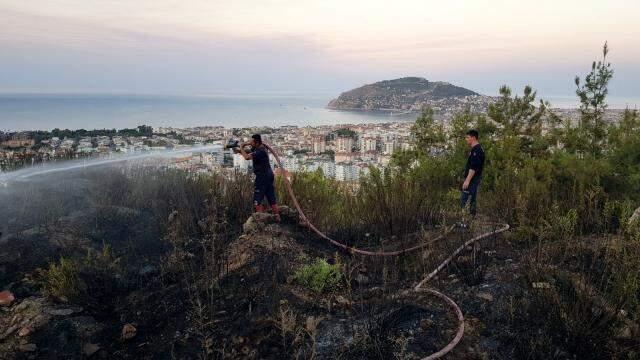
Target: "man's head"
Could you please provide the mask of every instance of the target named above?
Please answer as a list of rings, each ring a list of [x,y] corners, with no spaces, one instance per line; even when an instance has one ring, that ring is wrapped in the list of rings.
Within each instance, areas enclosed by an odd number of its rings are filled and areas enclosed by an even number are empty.
[[[470,129],[472,130],[467,131],[465,135],[465,140],[469,146],[473,146],[477,144],[479,135],[478,131],[474,129]]]
[[[256,148],[260,146],[262,143],[261,135],[259,134],[253,134],[252,137],[251,143],[252,147]]]

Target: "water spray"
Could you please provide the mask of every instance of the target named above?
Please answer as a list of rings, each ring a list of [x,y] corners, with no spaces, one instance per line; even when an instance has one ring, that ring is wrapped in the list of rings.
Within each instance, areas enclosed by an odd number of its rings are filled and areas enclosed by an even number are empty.
[[[125,155],[106,158],[102,158],[62,161],[61,163],[55,164],[44,164],[41,166],[35,166],[5,173],[0,173],[0,186],[7,187],[10,182],[19,181],[24,181],[37,176],[45,175],[103,165],[107,165],[120,162],[138,160],[151,157],[169,157],[173,155],[190,152],[196,152],[200,153],[212,150],[222,150],[222,145],[211,145],[174,149],[170,149],[163,151],[152,151],[131,155]]]

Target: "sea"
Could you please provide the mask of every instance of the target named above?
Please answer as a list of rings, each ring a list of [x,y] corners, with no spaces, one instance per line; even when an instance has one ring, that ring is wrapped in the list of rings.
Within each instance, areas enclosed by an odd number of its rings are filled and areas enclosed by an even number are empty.
[[[245,127],[258,126],[278,127],[287,125],[308,126],[405,121],[414,121],[417,114],[383,111],[375,112],[340,111],[327,109],[326,105],[334,95],[324,94],[299,95],[283,94],[182,95],[76,94],[0,94],[0,131],[9,131],[67,129],[113,129],[130,128],[145,124],[154,127],[172,127],[181,128],[203,126]],[[610,108],[640,107],[640,99],[626,98],[609,98]],[[573,97],[547,97],[555,108],[577,108],[577,99]]]

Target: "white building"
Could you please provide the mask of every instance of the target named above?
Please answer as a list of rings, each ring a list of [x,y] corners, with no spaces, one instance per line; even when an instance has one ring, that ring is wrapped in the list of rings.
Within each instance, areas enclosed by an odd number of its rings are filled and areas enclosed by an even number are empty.
[[[320,163],[320,168],[322,169],[324,176],[330,178],[334,178],[335,176],[336,170],[336,166],[334,162],[332,161],[324,161]]]
[[[314,136],[313,147],[313,153],[317,154],[324,153],[326,150],[326,144],[324,136],[316,136],[315,138]]]
[[[358,179],[359,173],[358,168],[351,163],[337,163],[335,166],[335,179],[339,181],[353,181]]]
[[[361,148],[361,152],[364,153],[371,151],[376,151],[377,149],[377,139],[372,137],[367,137],[362,140]]]
[[[336,151],[339,152],[351,152],[354,144],[353,138],[349,137],[338,137],[336,147]]]
[[[293,156],[288,156],[283,159],[283,165],[286,170],[290,172],[295,172],[301,170],[300,161],[297,157]]]
[[[389,140],[384,143],[383,153],[386,155],[392,155],[394,152],[397,146],[396,141],[394,140]]]

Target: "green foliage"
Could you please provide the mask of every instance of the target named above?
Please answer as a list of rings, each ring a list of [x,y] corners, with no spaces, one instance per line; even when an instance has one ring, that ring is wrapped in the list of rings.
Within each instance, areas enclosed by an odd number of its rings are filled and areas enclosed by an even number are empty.
[[[337,288],[343,277],[339,264],[331,265],[321,258],[317,258],[313,263],[306,265],[299,269],[294,274],[294,278],[298,283],[311,290],[319,294]]]
[[[436,151],[444,147],[445,137],[443,124],[435,121],[433,108],[424,107],[421,112],[412,128],[412,132],[416,139],[416,145],[419,151],[428,153],[432,151]]]
[[[80,265],[75,261],[62,257],[57,264],[52,262],[48,268],[41,272],[45,289],[53,296],[59,299],[64,299],[73,301],[86,296],[87,286],[84,281],[80,278]]]
[[[293,189],[308,218],[321,229],[331,232],[343,229],[348,221],[345,213],[347,192],[339,186],[341,185],[336,181],[323,176],[321,168],[314,172],[297,172],[293,174],[291,180]],[[283,177],[277,177],[275,186],[278,192],[278,196],[280,203],[293,207],[293,203],[287,193]]]
[[[606,139],[606,125],[604,121],[604,113],[607,107],[606,101],[606,97],[608,93],[608,84],[613,76],[613,71],[610,63],[606,62],[609,49],[606,42],[603,47],[603,59],[597,62],[593,61],[590,73],[585,78],[582,84],[580,78],[576,75],[575,83],[577,87],[576,92],[580,100],[581,119],[578,134],[578,141],[576,150],[590,153],[594,156],[598,156],[602,154],[602,148]]]
[[[350,137],[355,139],[357,137],[357,133],[354,131],[348,128],[342,128],[337,130],[336,129],[335,133],[337,136],[344,137]]]
[[[145,136],[149,137],[153,135],[153,127],[145,125],[141,125],[136,128],[126,128],[118,130],[114,129],[103,129],[87,130],[83,129],[73,130],[66,129],[62,130],[58,128],[53,129],[51,132],[44,131],[40,131],[36,134],[39,139],[54,137],[76,139],[82,137],[108,136],[110,137],[118,135],[123,136]]]

